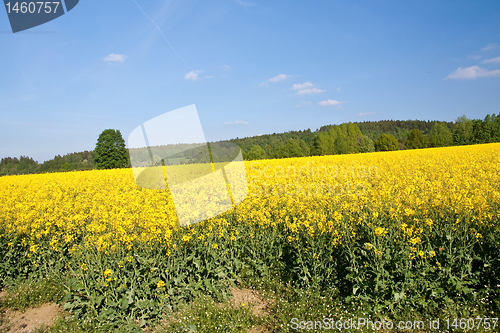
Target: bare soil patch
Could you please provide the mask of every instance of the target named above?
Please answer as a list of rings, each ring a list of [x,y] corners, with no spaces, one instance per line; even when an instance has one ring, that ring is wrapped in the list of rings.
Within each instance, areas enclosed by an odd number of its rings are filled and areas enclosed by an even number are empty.
[[[233,307],[247,306],[252,305],[252,310],[254,315],[260,317],[269,315],[269,308],[268,306],[270,302],[269,300],[265,300],[263,296],[257,291],[249,289],[245,289],[235,288],[230,287],[230,290],[234,298],[230,302]]]
[[[0,332],[5,333],[31,332],[45,325],[49,326],[52,325],[57,317],[62,312],[55,303],[48,303],[35,308],[27,309],[23,312],[10,310],[3,310],[0,314]],[[0,301],[8,294],[3,290],[0,294]]]

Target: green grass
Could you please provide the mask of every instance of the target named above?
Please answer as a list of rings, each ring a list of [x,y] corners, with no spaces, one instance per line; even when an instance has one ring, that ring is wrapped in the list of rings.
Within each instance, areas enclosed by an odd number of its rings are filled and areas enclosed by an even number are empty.
[[[73,332],[77,333],[92,332],[142,332],[146,331],[158,333],[171,332],[249,332],[252,328],[264,324],[263,320],[252,313],[252,305],[248,303],[244,306],[234,307],[229,302],[219,303],[209,296],[199,296],[187,304],[180,305],[177,311],[157,326],[146,329],[147,324],[141,326],[139,322],[131,322],[118,327],[110,326],[84,318],[79,319],[67,312],[62,313],[51,326],[44,325],[36,330],[37,333],[52,333]],[[12,282],[0,304],[0,332],[6,331],[10,328],[3,315],[7,309],[12,310],[23,311],[30,308],[34,308],[46,303],[56,302],[62,298],[66,291],[64,285],[67,281],[60,277],[49,277],[38,280],[31,278],[26,281],[20,281]]]
[[[7,287],[7,293],[3,298],[0,304],[0,308],[23,311],[28,308],[36,307],[45,303],[56,302],[65,295],[64,279],[60,276],[50,276],[37,280],[30,278],[24,281],[18,281]]]
[[[188,303],[179,306],[177,311],[155,327],[148,327],[148,323],[141,328],[138,322],[130,322],[117,328],[96,323],[88,318],[78,319],[68,313],[62,313],[51,327],[43,326],[36,330],[37,333],[88,332],[150,332],[154,333],[181,332],[199,333],[222,332],[293,332],[293,318],[304,322],[321,320],[328,318],[339,320],[366,318],[375,321],[385,318],[396,322],[400,320],[409,321],[423,320],[427,325],[429,319],[440,319],[441,329],[432,332],[445,332],[444,325],[446,318],[455,318],[498,317],[497,313],[488,313],[489,306],[478,303],[460,304],[441,309],[429,317],[411,309],[396,313],[382,310],[378,313],[371,312],[362,304],[348,305],[336,290],[316,290],[312,288],[299,288],[280,281],[277,277],[268,276],[264,278],[246,278],[242,287],[256,290],[262,295],[269,307],[268,312],[260,316],[254,315],[252,304],[234,306],[231,302],[220,303],[208,296],[198,296]],[[49,302],[55,302],[64,294],[63,277],[47,277],[37,281],[32,279],[9,286],[7,294],[0,305],[0,315],[7,309],[22,311]],[[7,323],[0,319],[0,332],[9,328]],[[331,332],[331,329],[318,330],[316,332]],[[427,326],[425,330],[412,330],[412,332],[427,332]],[[381,330],[378,332],[390,332],[394,330]],[[457,328],[456,332],[467,332]],[[359,330],[347,330],[354,333]],[[474,330],[478,332],[489,330]]]
[[[50,326],[44,325],[33,332],[38,333],[85,333],[96,332],[94,328],[91,323],[87,322],[83,322],[76,319],[72,316],[69,315],[67,316],[62,315],[56,319],[53,325]]]
[[[157,332],[195,332],[199,333],[222,332],[249,332],[253,327],[263,325],[265,321],[252,313],[252,306],[247,305],[243,306],[233,307],[226,303],[217,303],[211,297],[201,296],[186,305],[182,306],[180,310],[170,318],[169,322],[159,326]]]

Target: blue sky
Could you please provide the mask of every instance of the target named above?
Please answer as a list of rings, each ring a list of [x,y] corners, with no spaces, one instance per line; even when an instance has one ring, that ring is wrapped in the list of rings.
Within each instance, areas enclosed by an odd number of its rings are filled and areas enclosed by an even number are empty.
[[[314,130],[323,125],[345,122],[390,119],[453,120],[464,114],[470,118],[484,118],[485,114],[500,113],[500,1],[296,1],[216,0],[210,1],[82,0],[72,11],[55,20],[24,32],[12,34],[5,9],[0,11],[0,157],[27,155],[41,162],[60,154],[93,149],[100,133],[107,128],[119,129],[126,139],[133,129],[148,120],[169,111],[195,103],[208,141],[310,128]]]

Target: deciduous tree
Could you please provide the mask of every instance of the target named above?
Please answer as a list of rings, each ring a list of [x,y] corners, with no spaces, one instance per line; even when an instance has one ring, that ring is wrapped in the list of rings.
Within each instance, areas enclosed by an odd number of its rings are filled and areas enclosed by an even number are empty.
[[[105,129],[99,136],[96,144],[94,161],[95,165],[98,169],[110,169],[127,167],[129,163],[129,158],[128,153],[125,147],[125,142],[119,130],[109,129]]]
[[[393,136],[389,134],[383,134],[376,140],[375,145],[376,152],[377,151],[394,151],[399,149],[397,139]]]

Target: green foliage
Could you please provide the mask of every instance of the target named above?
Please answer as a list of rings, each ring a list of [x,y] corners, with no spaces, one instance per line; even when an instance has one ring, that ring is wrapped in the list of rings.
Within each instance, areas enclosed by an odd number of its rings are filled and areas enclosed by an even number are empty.
[[[285,145],[285,148],[287,157],[300,157],[304,156],[304,155],[300,146],[295,140],[291,139],[289,139]]]
[[[483,143],[498,142],[500,137],[500,114],[497,118],[494,113],[492,116],[488,114],[483,121],[478,119],[472,120],[473,143]]]
[[[316,137],[314,138],[312,152],[315,155],[321,155],[344,154],[355,153],[360,151],[359,144],[360,146],[362,134],[357,125],[349,122],[350,123],[346,123],[329,127],[327,131],[318,133]]]
[[[94,169],[94,157],[95,155],[93,151],[84,151],[82,152],[78,152],[67,154],[62,156],[58,155],[53,158],[53,159],[46,161],[39,165],[38,173],[51,172],[65,171],[82,170],[89,170]]]
[[[8,157],[6,158],[2,158],[0,162],[0,176],[4,175],[21,174],[29,174],[38,172],[40,168],[39,164],[31,158],[26,156],[21,156],[20,159]]]
[[[204,246],[200,242],[187,243],[181,239],[181,232],[174,235],[174,242],[179,245],[174,252],[161,244],[148,245],[137,243],[130,250],[124,249],[104,253],[90,248],[76,254],[71,259],[70,269],[72,278],[68,281],[68,291],[63,300],[65,309],[79,318],[93,318],[97,327],[121,327],[138,323],[138,327],[143,327],[148,323],[155,323],[169,315],[180,305],[202,295],[210,296],[219,301],[227,300],[230,293],[227,286],[234,285],[243,266],[243,248],[234,247],[223,241],[216,234],[205,239],[210,244],[219,243],[218,249]],[[200,228],[200,224],[194,227]]]
[[[424,135],[428,134],[432,128],[438,121],[405,120],[382,120],[380,121],[375,121],[359,122],[355,123],[360,129],[362,133],[374,141],[382,134],[384,133],[393,135],[399,142],[404,142],[411,131],[411,130],[416,129],[420,130]],[[455,125],[451,122],[445,124],[451,128]]]
[[[300,139],[300,143],[299,143],[302,153],[303,156],[305,157],[310,156],[310,148],[308,144],[302,139]]]
[[[495,118],[495,114],[494,113],[491,117],[492,120],[494,118],[491,125],[491,130],[492,142],[500,142],[500,114],[498,114]]]
[[[474,140],[473,139],[473,122],[464,115],[456,119],[455,127],[453,131],[453,138],[454,144],[459,145],[465,145],[472,144]]]
[[[374,152],[375,150],[374,143],[368,136],[364,135],[362,135],[359,139],[359,152],[361,153]]]
[[[270,146],[265,148],[270,152],[270,156],[273,158],[285,158],[298,157],[309,156],[310,151],[308,145],[301,139],[294,139],[290,138],[285,142],[280,142],[273,148]]]
[[[106,169],[123,168],[129,166],[129,160],[128,153],[125,147],[125,142],[119,130],[107,129],[100,134],[94,151],[95,155],[94,161],[95,165],[98,169]]]
[[[424,138],[428,137],[428,146],[435,147],[496,142],[500,142],[500,115],[486,115],[484,120],[470,120],[464,116],[457,118],[456,123],[437,121],[426,121],[412,120],[402,121],[387,120],[372,122],[345,123],[340,125],[326,125],[313,132],[309,129],[302,131],[295,131],[250,137],[217,142],[217,149],[212,149],[212,156],[215,161],[232,161],[235,157],[233,153],[234,149],[224,144],[228,142],[236,144],[241,148],[244,158],[248,160],[258,159],[340,154],[358,152],[367,152],[374,151],[371,144],[384,134],[390,134],[398,140],[398,150],[403,147],[401,143],[406,141],[406,147],[417,148],[426,147]],[[96,164],[95,160],[96,151],[85,151],[68,154],[62,156],[58,155],[51,159],[40,164],[31,158],[22,156],[18,159],[9,157],[3,158],[0,163],[0,175],[37,173],[94,169]],[[182,145],[178,145],[179,155],[175,164],[182,163],[196,163],[205,162],[206,156],[200,154],[200,149],[187,149]],[[124,154],[122,149],[122,155],[118,154],[122,162],[115,164],[106,162],[105,165],[112,167],[121,167],[129,165],[128,154]],[[423,138],[411,139],[408,143],[413,130],[419,130]],[[142,159],[150,160],[149,152],[144,149]],[[112,157],[112,153],[104,156]],[[127,160],[125,164],[124,155]]]
[[[70,164],[66,162],[66,164],[65,162],[62,166],[61,164],[60,170],[63,171],[68,171],[70,167]]]
[[[236,144],[240,147],[244,154],[248,154],[253,146],[257,145],[263,148],[266,154],[266,158],[274,158],[276,147],[287,142],[292,139],[300,145],[302,150],[303,156],[307,156],[303,146],[305,144],[310,149],[313,140],[316,134],[309,129],[301,131],[293,131],[282,133],[267,134],[251,137],[233,139],[229,141]],[[282,153],[279,153],[280,158],[284,157]]]
[[[422,135],[421,131],[417,129],[413,129],[410,133],[405,143],[405,147],[408,149],[416,149],[427,148],[428,144],[427,138],[426,137]]]
[[[53,324],[49,326],[44,324],[39,328],[33,331],[35,333],[92,333],[99,332],[90,320],[77,320],[74,316],[62,314],[56,318]],[[120,333],[124,330],[111,330],[107,329],[100,332],[113,333]]]
[[[314,138],[312,150],[312,154],[317,156],[328,155],[334,154],[334,143],[332,140],[334,133],[332,129],[331,132],[326,132],[318,133],[318,135]]]
[[[376,151],[394,151],[399,149],[398,143],[397,139],[393,136],[389,134],[382,134],[377,140],[375,143],[375,147]]]
[[[443,147],[451,145],[453,141],[452,133],[448,126],[447,127],[445,123],[440,122],[435,124],[433,128],[431,130],[429,135],[430,137],[430,146],[433,147]]]
[[[360,222],[353,231],[344,221],[338,221],[340,240],[334,245],[328,233],[310,234],[306,226],[296,232],[297,238],[292,242],[288,242],[289,229],[264,226],[251,238],[252,224],[237,224],[231,212],[225,216],[231,228],[223,229],[223,238],[213,232],[204,239],[208,246],[194,239],[182,240],[185,230],[174,230],[172,242],[177,245],[176,251],[161,244],[135,244],[129,249],[117,249],[104,252],[85,247],[83,238],[81,250],[33,253],[22,239],[13,240],[4,235],[0,242],[3,258],[11,258],[7,265],[2,265],[0,275],[5,278],[7,269],[20,277],[27,266],[30,278],[42,280],[44,271],[65,279],[65,297],[59,302],[78,320],[91,320],[94,329],[126,332],[139,330],[169,318],[186,320],[173,320],[166,330],[177,332],[194,327],[202,333],[220,325],[229,332],[243,331],[261,322],[245,309],[216,308],[215,302],[228,301],[228,286],[245,281],[252,283],[267,281],[263,288],[277,290],[272,308],[273,317],[268,321],[276,332],[284,332],[289,328],[280,326],[294,318],[319,318],[333,316],[339,312],[356,316],[363,313],[375,318],[398,318],[453,316],[470,317],[484,313],[490,316],[499,309],[500,259],[500,232],[496,226],[474,224],[468,216],[459,215],[451,209],[437,213],[420,237],[416,251],[409,242],[411,233],[406,233],[400,222],[387,217],[369,219],[388,232],[377,236],[372,225]],[[31,282],[10,288],[15,296],[9,305],[20,308],[37,304],[38,300],[51,301],[61,296],[61,289],[55,280],[48,279],[40,284]],[[192,234],[201,235],[205,227],[203,222],[189,227]],[[228,235],[233,229],[238,231],[235,241],[228,240]],[[278,210],[268,216],[272,221],[281,218]],[[48,236],[44,247],[50,248]],[[210,246],[217,243],[218,249]]]
[[[236,332],[249,332],[254,327],[263,323],[263,319],[256,317],[252,312],[252,305],[246,304],[243,306],[237,304],[233,307],[228,304],[221,304],[206,296],[200,296],[195,299],[189,304],[182,306],[180,310],[169,319],[169,323],[158,327],[157,332],[193,332],[200,333],[225,332],[229,333]]]
[[[264,149],[261,146],[257,145],[253,145],[249,153],[247,154],[246,159],[250,160],[254,160],[263,159],[266,157],[266,153]]]
[[[62,277],[55,274],[51,276],[38,279],[29,278],[27,281],[23,280],[7,289],[7,293],[3,298],[1,306],[7,308],[14,310],[19,310],[23,311],[28,308],[35,307],[45,303],[55,302],[64,296],[65,292],[63,283],[64,281]]]

